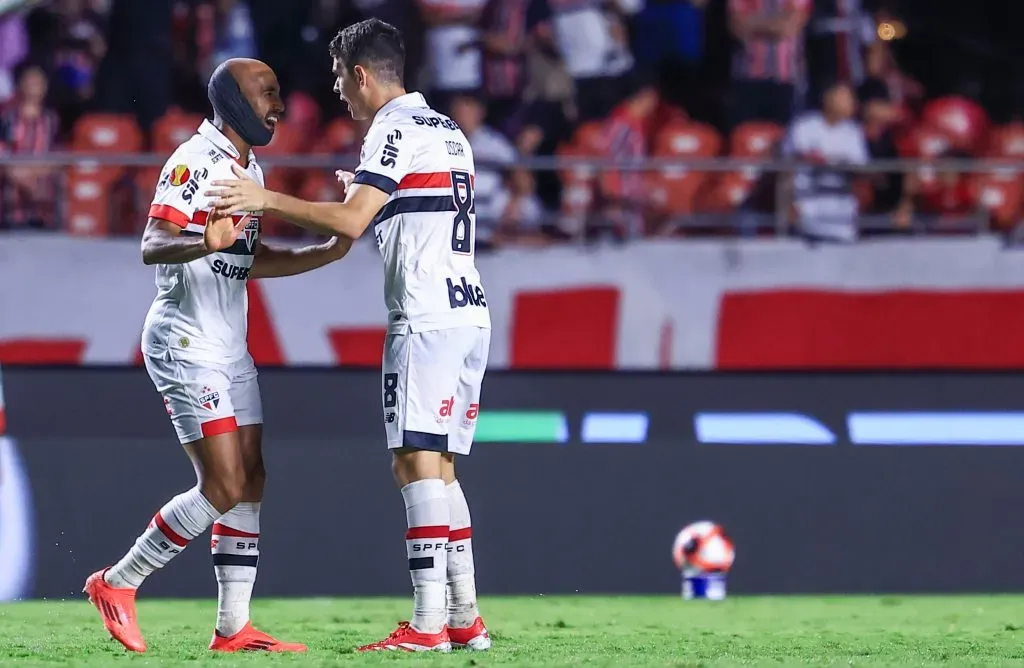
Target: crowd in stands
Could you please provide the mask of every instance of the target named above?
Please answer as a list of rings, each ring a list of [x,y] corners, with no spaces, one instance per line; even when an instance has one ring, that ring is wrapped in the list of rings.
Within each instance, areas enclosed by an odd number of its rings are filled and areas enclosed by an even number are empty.
[[[860,0],[290,0],[284,3],[267,0],[55,0],[0,19],[0,155],[42,155],[58,149],[88,154],[152,152],[162,159],[192,133],[207,110],[205,82],[216,65],[231,57],[260,57],[276,68],[285,90],[287,111],[273,142],[258,154],[270,162],[267,185],[316,200],[340,196],[331,170],[271,166],[274,156],[338,156],[337,168],[353,165],[364,128],[350,120],[333,93],[327,45],[337,28],[372,15],[398,25],[407,37],[406,82],[463,127],[480,165],[477,178],[478,245],[483,249],[508,243],[545,244],[577,237],[609,236],[619,240],[643,236],[776,231],[780,222],[813,238],[850,242],[862,234],[864,220],[875,220],[877,231],[916,231],[924,221],[939,229],[1012,228],[1021,219],[1024,181],[1013,169],[986,173],[940,172],[927,168],[866,174],[841,169],[880,159],[1024,158],[1024,127],[1016,117],[996,124],[977,102],[961,96],[930,97],[924,87],[901,70],[890,41],[903,26]],[[31,165],[0,167],[0,228],[51,228],[84,235],[139,234],[160,167],[63,166]],[[523,160],[554,156],[629,161],[660,159],[658,170],[612,170],[577,167],[554,170],[525,170]],[[784,175],[750,166],[730,171],[693,170],[663,162],[717,158],[795,160],[801,167]],[[708,75],[708,51],[722,43],[730,43],[728,77],[720,81]],[[267,220],[268,232],[288,236],[294,228]],[[721,5],[723,21],[711,20],[714,6]]]

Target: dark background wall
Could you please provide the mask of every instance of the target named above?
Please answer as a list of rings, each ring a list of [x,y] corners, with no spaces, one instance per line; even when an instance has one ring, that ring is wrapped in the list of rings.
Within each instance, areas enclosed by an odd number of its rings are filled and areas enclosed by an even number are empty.
[[[1013,519],[1024,498],[1024,447],[853,445],[847,431],[847,414],[856,411],[1017,411],[1024,396],[1024,377],[1012,375],[610,374],[492,373],[486,379],[483,407],[487,409],[544,409],[564,412],[569,428],[567,443],[480,443],[458,468],[473,511],[480,589],[484,593],[675,592],[679,583],[669,555],[674,534],[687,522],[708,518],[722,523],[737,542],[738,557],[729,585],[734,592],[1024,591],[1024,527]],[[380,414],[379,377],[376,372],[269,370],[262,372],[269,479],[263,517],[259,590],[262,595],[392,594],[406,592],[403,505],[391,479]],[[119,557],[164,500],[193,484],[193,474],[144,372],[137,369],[8,369],[3,372],[9,428],[32,482],[36,525],[35,596],[75,597],[86,575]],[[693,421],[698,412],[773,413],[803,414],[835,435],[832,445],[699,443]],[[204,539],[145,584],[148,595],[201,596],[216,591]],[[579,427],[585,412],[641,412],[650,420],[641,443],[583,443]],[[992,439],[985,426],[1000,425],[1002,442],[1024,444],[1024,434],[1003,416],[980,415],[979,442]]]

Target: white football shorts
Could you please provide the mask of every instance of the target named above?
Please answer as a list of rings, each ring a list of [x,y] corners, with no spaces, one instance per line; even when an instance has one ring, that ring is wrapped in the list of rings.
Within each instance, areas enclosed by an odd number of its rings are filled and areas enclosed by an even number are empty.
[[[181,443],[186,444],[208,437],[236,430],[240,426],[259,424],[263,421],[261,399],[255,366],[251,356],[247,354],[243,358],[228,364],[216,364],[169,360],[145,355],[145,366],[157,390],[163,397],[165,407]]]
[[[382,368],[383,417],[389,450],[404,447],[464,455],[468,455],[471,450],[479,413],[480,392],[489,353],[490,329],[472,326],[421,332],[388,333],[385,340]]]

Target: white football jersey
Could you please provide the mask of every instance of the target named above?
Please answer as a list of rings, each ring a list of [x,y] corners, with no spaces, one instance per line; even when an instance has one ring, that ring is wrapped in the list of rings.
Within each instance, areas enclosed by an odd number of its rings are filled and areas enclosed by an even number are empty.
[[[146,355],[167,359],[220,363],[230,363],[247,355],[247,283],[259,237],[261,212],[254,212],[243,233],[232,247],[184,264],[156,265],[157,295],[147,315],[143,331],[142,348]],[[240,161],[239,153],[227,138],[209,121],[204,121],[195,135],[179,147],[164,165],[149,212],[150,217],[166,220],[181,227],[183,235],[202,235],[207,217],[212,207],[210,199],[204,193],[214,179],[236,179],[231,169],[232,164]],[[250,151],[246,172],[252,178],[263,185],[263,174]]]
[[[474,203],[475,169],[469,142],[454,121],[428,107],[421,93],[408,93],[392,100],[377,112],[364,141],[354,183],[373,186],[391,196],[371,223],[385,266],[385,302],[389,310],[389,330],[429,331],[464,326],[491,327],[485,294],[474,261],[476,218]]]

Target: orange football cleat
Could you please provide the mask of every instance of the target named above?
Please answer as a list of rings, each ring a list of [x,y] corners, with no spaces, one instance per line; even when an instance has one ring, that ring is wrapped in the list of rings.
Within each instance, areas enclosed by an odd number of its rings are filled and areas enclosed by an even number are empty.
[[[277,652],[306,652],[308,648],[305,644],[283,642],[275,639],[269,635],[254,628],[248,621],[245,626],[237,633],[228,637],[222,637],[215,632],[208,649],[223,652],[256,651]]]
[[[457,628],[449,626],[448,631],[451,643],[453,649],[465,649],[477,651],[485,651],[491,649],[491,639],[481,617],[477,617],[470,627],[462,628]]]
[[[107,568],[90,575],[86,582],[82,592],[87,594],[90,601],[99,611],[105,627],[113,638],[122,644],[126,649],[136,652],[145,652],[147,647],[137,623],[137,617],[135,601],[136,590],[129,588],[115,588],[108,584],[104,578]]]
[[[401,622],[396,630],[383,640],[360,647],[355,651],[362,652],[388,650],[400,650],[413,652],[424,651],[431,651],[450,652],[452,647],[446,627],[441,632],[434,634],[421,633],[413,628],[409,622]]]

